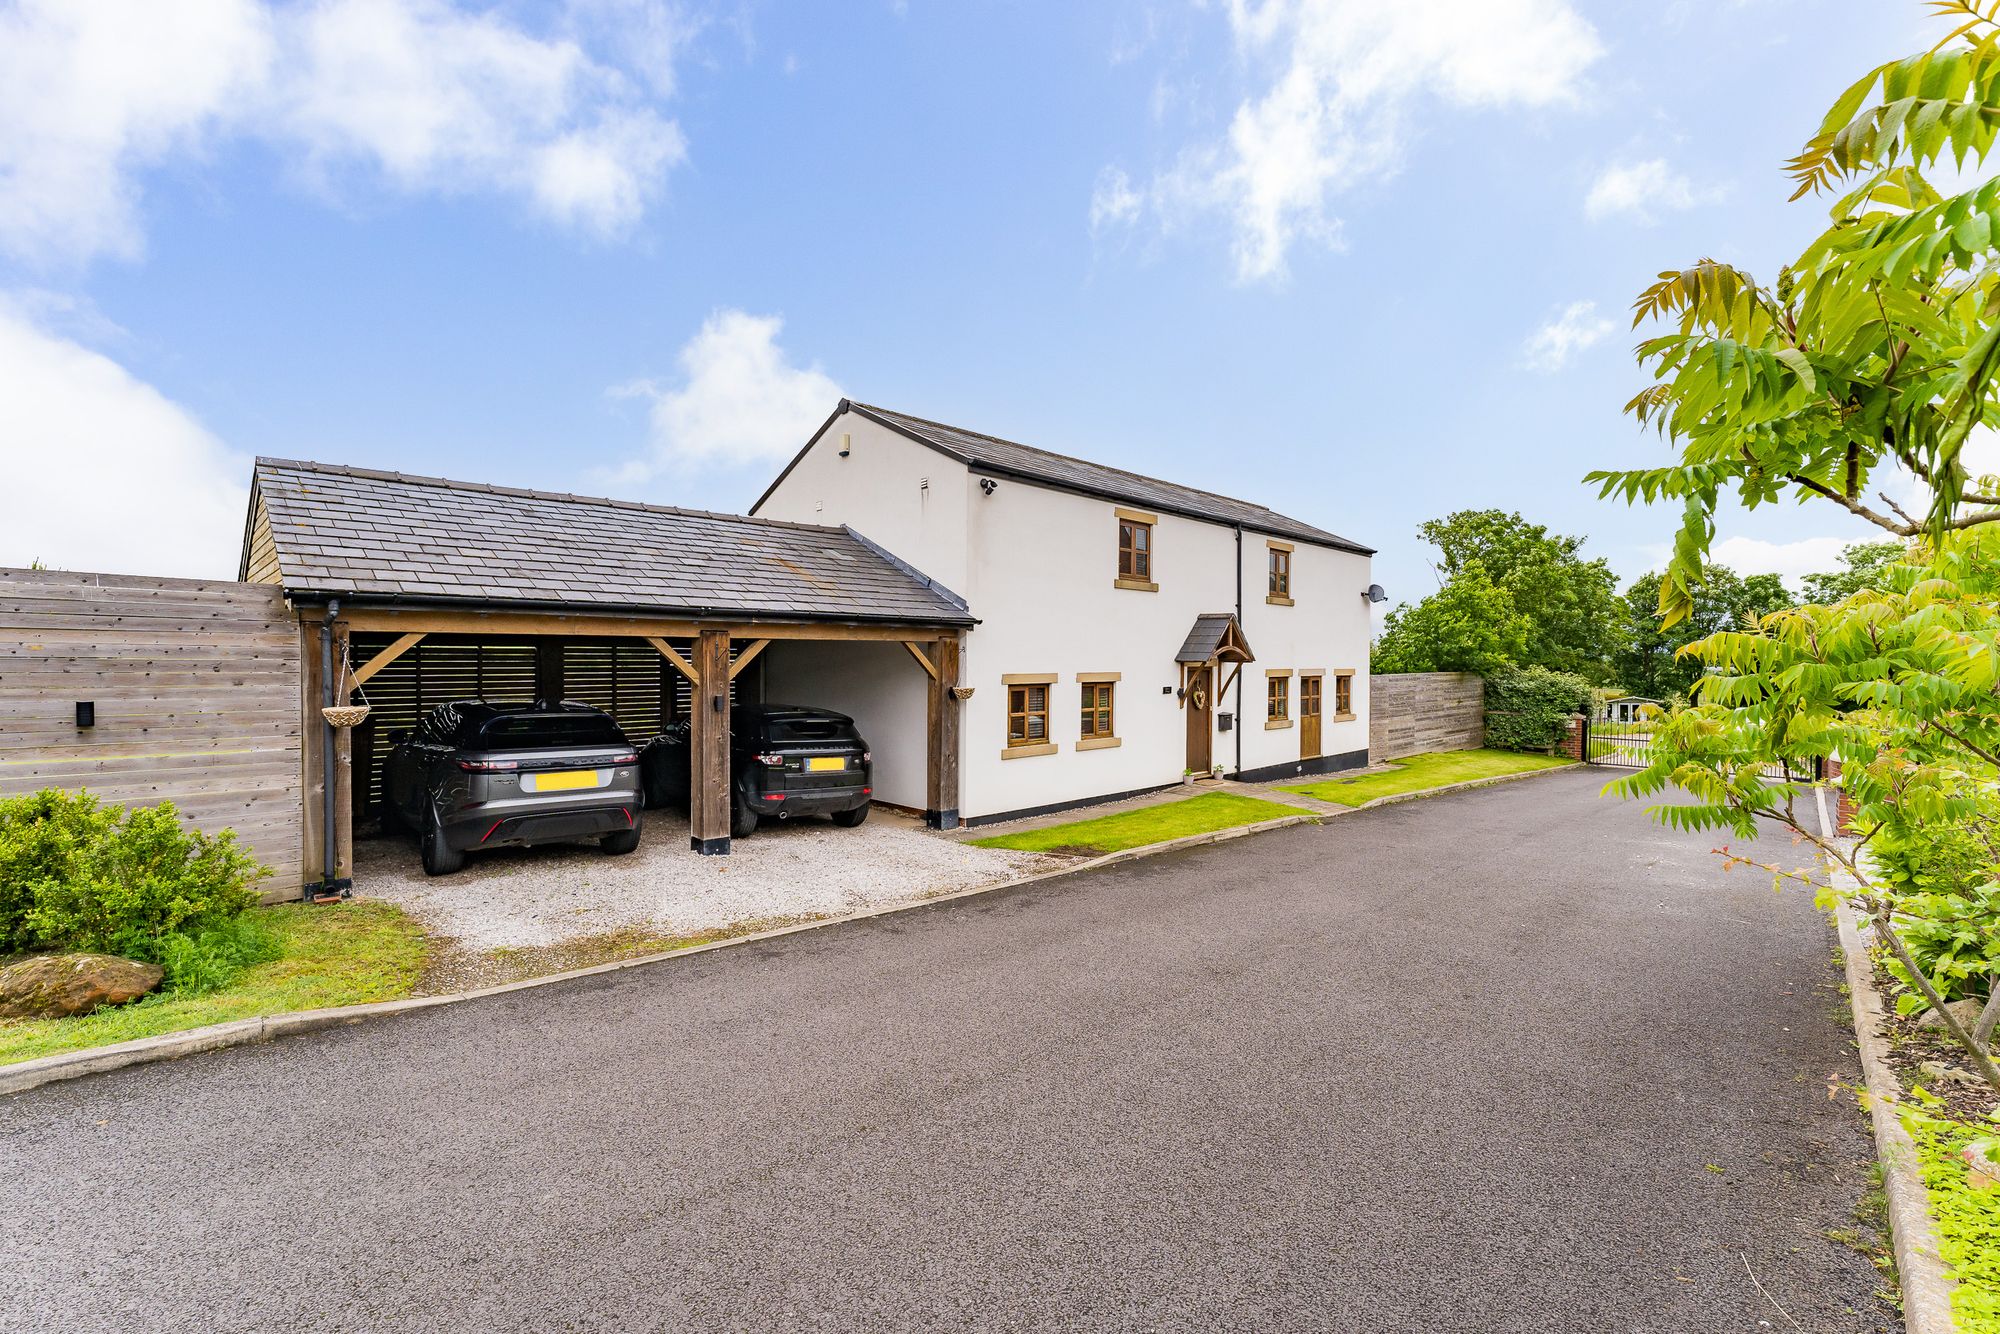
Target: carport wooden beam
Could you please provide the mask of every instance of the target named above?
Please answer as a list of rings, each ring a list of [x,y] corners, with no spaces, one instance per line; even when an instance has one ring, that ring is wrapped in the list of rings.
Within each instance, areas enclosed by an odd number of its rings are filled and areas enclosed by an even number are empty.
[[[425,638],[425,632],[412,632],[403,635],[379,652],[361,667],[352,673],[350,688],[358,687],[374,676]]]
[[[695,640],[690,713],[691,760],[689,813],[691,849],[703,855],[726,855],[730,852],[731,786],[729,770],[730,726],[729,692],[730,640],[726,632],[705,629]]]
[[[705,631],[722,631],[734,639],[753,641],[925,641],[941,633],[939,625],[828,621],[696,620],[581,613],[571,614],[497,610],[486,611],[343,605],[340,620],[352,631],[407,633],[575,637],[582,638],[692,639]]]
[[[947,830],[960,826],[960,778],[959,765],[962,704],[958,691],[962,644],[958,635],[936,640],[927,661],[913,643],[907,647],[928,668],[926,771],[926,824],[933,828]]]
[[[729,670],[729,678],[732,682],[743,672],[770,643],[770,639],[757,639],[741,650]]]
[[[700,686],[700,677],[698,671],[670,644],[663,638],[656,636],[646,636],[647,641],[677,670],[693,685]]]

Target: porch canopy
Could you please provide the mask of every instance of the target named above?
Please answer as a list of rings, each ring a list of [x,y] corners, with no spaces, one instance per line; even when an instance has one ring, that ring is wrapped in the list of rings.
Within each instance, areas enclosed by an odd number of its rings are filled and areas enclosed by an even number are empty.
[[[332,814],[308,818],[307,849],[327,861],[317,828],[332,820],[336,853],[328,880],[347,875],[353,808],[352,737],[323,726],[320,707],[342,702],[430,640],[451,637],[452,643],[584,644],[658,656],[685,685],[666,695],[666,712],[684,702],[693,737],[691,844],[699,852],[729,851],[728,741],[730,685],[773,640],[900,641],[929,679],[926,816],[947,828],[956,823],[958,702],[954,696],[963,631],[975,623],[964,600],[850,528],[811,525],[263,457],[257,460],[243,547],[242,578],[282,585],[309,641],[304,699],[307,783],[332,784],[333,799],[315,803]],[[537,670],[537,683],[561,682],[562,674]],[[351,676],[335,669],[352,658]]]

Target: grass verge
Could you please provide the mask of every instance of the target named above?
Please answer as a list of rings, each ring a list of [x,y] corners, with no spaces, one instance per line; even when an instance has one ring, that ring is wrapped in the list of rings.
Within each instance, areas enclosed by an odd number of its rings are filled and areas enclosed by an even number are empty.
[[[400,910],[384,902],[354,901],[324,906],[282,905],[253,909],[246,916],[277,939],[283,951],[276,959],[252,966],[223,989],[201,996],[156,995],[135,1003],[72,1018],[0,1020],[0,1065],[249,1017],[402,998],[411,994],[424,967],[427,945],[419,926]]]
[[[1308,784],[1284,785],[1280,789],[1351,807],[1359,806],[1380,797],[1415,792],[1460,782],[1570,765],[1573,761],[1549,756],[1485,749],[1428,753],[1406,758],[1389,771],[1344,778],[1334,778]]]
[[[1083,855],[1098,855],[1302,813],[1299,808],[1229,793],[1209,793],[1187,799],[1097,818],[976,840],[976,846],[1035,852],[1065,852]]]
[[[2000,1126],[1975,1124],[1910,1108],[1900,1118],[1917,1146],[1921,1172],[1938,1234],[1940,1257],[1951,1267],[1956,1284],[1952,1294],[1953,1313],[1961,1334],[2000,1334],[2000,1190],[1981,1189],[1971,1184],[1969,1168],[1959,1154],[1972,1140],[2000,1135]]]

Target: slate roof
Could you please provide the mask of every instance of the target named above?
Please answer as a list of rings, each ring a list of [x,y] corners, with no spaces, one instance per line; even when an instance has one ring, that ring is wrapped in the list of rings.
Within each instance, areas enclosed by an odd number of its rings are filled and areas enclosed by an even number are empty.
[[[972,624],[965,602],[851,530],[262,457],[255,462],[253,506],[260,497],[269,517],[283,587],[291,594],[337,596],[358,601],[463,602],[722,616]]]
[[[1259,533],[1371,555],[1373,549],[1255,504],[858,402],[844,401],[843,406],[984,472],[1008,475],[1165,512],[1231,525],[1240,524]]]
[[[1175,659],[1177,663],[1204,663],[1215,657],[1234,619],[1233,614],[1228,612],[1199,614]]]

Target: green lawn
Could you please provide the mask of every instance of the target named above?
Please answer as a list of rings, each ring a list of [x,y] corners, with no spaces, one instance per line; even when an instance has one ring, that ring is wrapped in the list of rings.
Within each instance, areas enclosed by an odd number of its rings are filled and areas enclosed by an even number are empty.
[[[1307,795],[1329,802],[1354,807],[1383,796],[1416,792],[1460,782],[1562,766],[1573,761],[1542,755],[1483,749],[1422,754],[1401,760],[1390,771],[1345,778],[1335,778],[1308,784],[1284,785],[1281,790]]]
[[[355,901],[325,906],[281,905],[251,910],[253,918],[281,940],[284,955],[246,970],[232,985],[209,995],[194,997],[156,996],[128,1005],[66,1019],[0,1019],[0,1064],[255,1016],[400,998],[410,995],[424,966],[427,945],[415,922],[387,903]]]
[[[1298,808],[1230,793],[1212,793],[1118,814],[977,840],[975,845],[1025,851],[1070,851],[1097,855],[1302,813]]]

